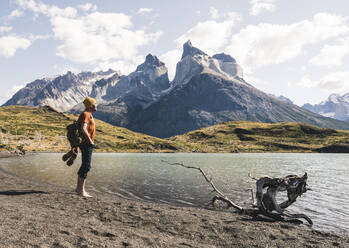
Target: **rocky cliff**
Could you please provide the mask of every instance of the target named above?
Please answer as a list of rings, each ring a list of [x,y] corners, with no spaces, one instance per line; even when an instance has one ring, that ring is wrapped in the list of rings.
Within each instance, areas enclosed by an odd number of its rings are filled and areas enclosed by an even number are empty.
[[[255,88],[245,84],[235,79],[229,80],[220,76],[208,73],[201,73],[191,78],[187,84],[178,86],[167,95],[138,114],[136,118],[126,127],[134,131],[140,132],[159,137],[168,137],[184,133],[193,130],[229,121],[235,121],[242,120],[271,123],[280,122],[303,122],[318,126],[339,129],[348,129],[349,125],[343,122],[321,116],[303,109],[295,105],[270,96]]]
[[[99,105],[99,110],[95,113],[96,117],[118,126],[127,126],[135,117],[141,111],[159,99],[170,86],[170,83],[168,77],[168,71],[164,63],[159,60],[156,56],[150,54],[146,56],[145,62],[138,66],[135,72],[121,78],[117,84],[107,90],[106,98],[110,102]]]
[[[217,74],[228,79],[232,79],[238,77],[243,79],[243,75],[241,66],[236,63],[235,59],[230,56],[223,53],[214,55],[212,58],[198,48],[192,46],[191,42],[187,41],[183,46],[183,51],[182,58],[177,64],[175,77],[173,81],[173,88],[181,84],[186,84],[194,76],[202,72],[205,72],[213,74]]]

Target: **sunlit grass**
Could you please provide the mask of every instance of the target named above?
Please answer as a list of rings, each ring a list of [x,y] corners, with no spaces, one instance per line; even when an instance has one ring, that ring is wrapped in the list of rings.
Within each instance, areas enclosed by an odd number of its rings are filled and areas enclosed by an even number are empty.
[[[189,132],[183,135],[176,136],[166,139],[157,138],[134,132],[124,128],[114,126],[96,119],[96,138],[97,152],[226,152],[230,153],[239,152],[313,152],[325,147],[340,146],[346,148],[349,144],[349,132],[322,128],[300,123],[262,123],[241,121],[237,122],[229,122]],[[51,152],[61,152],[69,150],[69,145],[66,138],[66,126],[76,120],[79,116],[60,113],[53,111],[49,108],[34,108],[19,106],[0,107],[0,151],[13,151],[22,148],[26,151]]]
[[[306,152],[312,152],[324,147],[329,147],[334,145],[349,146],[349,131],[338,131],[331,129],[321,128],[301,123],[267,123],[247,122],[241,121],[239,122],[229,122],[193,131],[183,135],[172,137],[171,140],[180,142],[184,142],[195,147],[196,151],[217,152]]]
[[[55,112],[45,108],[38,108],[40,109],[19,106],[0,107],[0,126],[1,130],[0,139],[0,150],[16,150],[21,145],[25,151],[65,151],[69,150],[69,144],[66,138],[66,126],[78,118],[78,115],[67,115]],[[116,127],[96,119],[96,138],[97,152],[172,152],[178,150],[176,142],[160,139],[134,132],[120,127]]]

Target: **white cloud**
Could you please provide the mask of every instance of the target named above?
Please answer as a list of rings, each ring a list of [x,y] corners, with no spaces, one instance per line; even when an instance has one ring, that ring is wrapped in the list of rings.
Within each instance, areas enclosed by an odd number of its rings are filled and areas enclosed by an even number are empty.
[[[31,41],[28,39],[11,35],[12,36],[8,36],[0,37],[0,57],[4,57],[7,58],[11,57],[15,55],[16,51],[21,49],[24,50],[28,48],[31,44]]]
[[[1,106],[3,104],[11,98],[12,98],[12,97],[16,92],[26,86],[24,85],[15,85],[13,86],[7,90],[0,92],[0,102]]]
[[[97,6],[90,3],[87,3],[83,5],[78,5],[78,9],[79,8],[82,10],[87,12],[88,11],[95,11],[97,10]]]
[[[176,66],[178,61],[180,61],[182,51],[179,49],[173,49],[175,50],[171,50],[160,56],[160,60],[163,61],[168,69],[168,71],[169,79],[171,80],[174,78],[175,74]]]
[[[132,24],[129,16],[123,14],[113,13],[102,13],[97,12],[77,18],[56,17],[51,19],[56,40],[60,40],[64,43],[58,47],[57,55],[75,62],[80,62],[94,64],[114,60],[123,59],[133,61],[137,56],[139,47],[150,43],[157,40],[161,34],[160,32],[147,34],[142,30],[131,31]]]
[[[200,10],[196,10],[195,13],[199,15],[201,14],[201,11]]]
[[[40,39],[46,39],[50,37],[47,35],[34,35],[30,34],[25,37],[21,37],[14,34],[10,34],[5,36],[0,36],[0,57],[3,57],[8,58],[14,56],[17,51],[20,50],[24,50],[30,47],[33,42]],[[10,31],[11,29],[12,28],[8,27],[7,26],[5,30],[4,27],[0,27],[0,34],[3,28],[4,31]]]
[[[296,85],[301,87],[304,88],[316,88],[316,87],[318,83],[318,81],[315,81],[311,79],[310,78],[308,75],[306,75],[302,77],[296,84]]]
[[[220,17],[219,13],[217,9],[213,7],[210,7],[209,12],[211,18],[214,19],[218,19]]]
[[[7,91],[5,95],[6,98],[11,98],[16,92],[25,87],[25,85],[15,85]]]
[[[256,16],[262,13],[263,12],[271,12],[275,11],[276,8],[275,3],[278,0],[252,0],[250,1],[251,7],[249,11],[250,15]]]
[[[132,62],[121,60],[105,61],[98,64],[93,70],[94,71],[105,71],[111,68],[112,69],[116,69],[121,72],[125,75],[126,75],[136,70],[137,66],[138,65],[144,61],[144,57],[138,57],[133,64],[133,62]]]
[[[42,14],[46,15],[50,17],[58,16],[65,17],[72,17],[76,16],[77,12],[77,10],[76,9],[71,7],[67,7],[63,9],[53,5],[48,5],[41,2],[37,2],[33,0],[16,0],[17,4],[23,9],[27,9],[32,11],[36,14]]]
[[[152,12],[154,10],[151,8],[140,8],[139,10],[138,8],[137,14],[142,14],[140,15]]]
[[[229,13],[225,13],[224,15],[226,18],[226,19],[231,21],[235,23],[234,24],[241,22],[243,18],[242,17],[239,13],[235,12],[227,12]]]
[[[16,9],[12,11],[8,17],[10,19],[12,19],[23,16],[23,12],[20,10]]]
[[[239,15],[233,12],[228,14],[228,18],[221,22],[218,22],[214,20],[200,22],[195,26],[179,37],[176,41],[178,47],[182,47],[182,44],[189,40],[197,47],[206,52],[210,54],[214,53],[219,52],[223,45],[227,43],[232,34],[232,29],[235,24],[241,20]]]
[[[31,34],[27,35],[27,38],[33,42],[37,40],[43,40],[51,38],[51,36],[49,35],[38,35]]]
[[[0,26],[0,34],[3,33],[8,32],[12,30],[12,27],[8,26]]]
[[[238,33],[232,36],[231,45],[226,48],[226,52],[237,58],[247,71],[248,70],[270,64],[278,64],[295,57],[304,52],[304,46],[312,44],[345,34],[349,33],[349,28],[345,23],[346,19],[340,16],[324,13],[315,14],[312,20],[304,20],[300,22],[288,25],[262,24],[254,25],[250,25],[243,29]]]
[[[316,88],[321,89],[327,91],[331,93],[347,93],[349,90],[349,86],[348,82],[349,76],[349,72],[343,71],[340,71],[332,73],[326,75],[319,79],[312,79],[308,76],[306,76],[302,77],[300,81],[296,84],[304,88]]]
[[[194,46],[197,47],[207,53],[212,54],[219,52],[221,52],[222,47],[228,42],[230,37],[232,33],[232,27],[241,20],[241,16],[234,12],[223,14],[225,18],[223,21],[219,22],[213,20],[202,22],[200,22],[186,32],[175,40],[176,46],[177,48],[169,51],[165,53],[160,56],[160,60],[164,61],[167,67],[170,80],[174,78],[177,63],[181,58],[183,44],[190,39]]]
[[[57,55],[74,62],[82,63],[86,63],[95,67],[105,67],[106,65],[117,64],[127,70],[130,66],[139,61],[138,49],[143,46],[156,41],[162,34],[161,32],[149,33],[141,29],[135,30],[131,21],[131,16],[121,13],[108,13],[94,12],[82,15],[77,15],[76,9],[69,7],[62,9],[55,6],[50,6],[40,2],[38,4],[33,0],[17,0],[22,8],[32,10],[34,13],[43,14],[49,17],[53,28],[54,38],[62,42],[57,48]],[[149,12],[149,9],[142,8],[141,12]]]
[[[250,83],[257,88],[264,87],[270,85],[270,82],[266,80],[259,77],[255,77],[253,74],[245,73],[244,74],[244,79],[248,82]]]
[[[349,38],[346,40],[342,40],[341,44],[335,45],[325,45],[321,50],[319,54],[311,59],[309,62],[310,65],[317,66],[324,66],[331,67],[338,66],[342,65],[343,61],[342,61],[344,57],[348,54],[349,54]]]

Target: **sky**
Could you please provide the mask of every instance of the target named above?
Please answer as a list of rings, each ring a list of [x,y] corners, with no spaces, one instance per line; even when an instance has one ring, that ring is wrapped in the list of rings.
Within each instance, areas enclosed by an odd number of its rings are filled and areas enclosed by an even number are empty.
[[[315,104],[325,100],[332,93],[343,94],[349,92],[349,0],[343,0],[178,0],[174,1],[166,0],[92,0],[88,1],[76,0],[0,0],[0,104],[4,103],[18,90],[33,80],[65,74],[68,70],[73,72],[106,70],[112,68],[126,75],[136,69],[137,65],[144,61],[146,55],[150,53],[158,57],[168,66],[170,81],[174,77],[176,64],[181,58],[183,43],[190,39],[194,46],[202,50],[209,55],[224,52],[234,57],[243,68],[245,80],[260,90],[277,96],[282,95],[288,98],[298,105],[309,103]]]

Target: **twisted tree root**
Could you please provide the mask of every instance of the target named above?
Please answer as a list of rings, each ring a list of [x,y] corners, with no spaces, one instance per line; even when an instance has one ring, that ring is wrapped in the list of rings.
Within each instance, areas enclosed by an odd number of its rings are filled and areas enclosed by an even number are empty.
[[[282,210],[286,208],[296,201],[297,197],[300,196],[307,191],[307,182],[307,172],[301,177],[294,175],[290,175],[283,178],[276,178],[264,177],[257,180],[256,184],[257,190],[256,194],[257,204],[258,209],[265,213],[271,213],[275,211],[281,216],[285,216],[291,218],[304,218],[311,226],[313,223],[310,218],[304,214],[287,214]],[[288,199],[279,205],[276,201],[276,194],[280,191],[287,191]],[[267,189],[266,193],[262,193],[264,188],[268,188]]]

